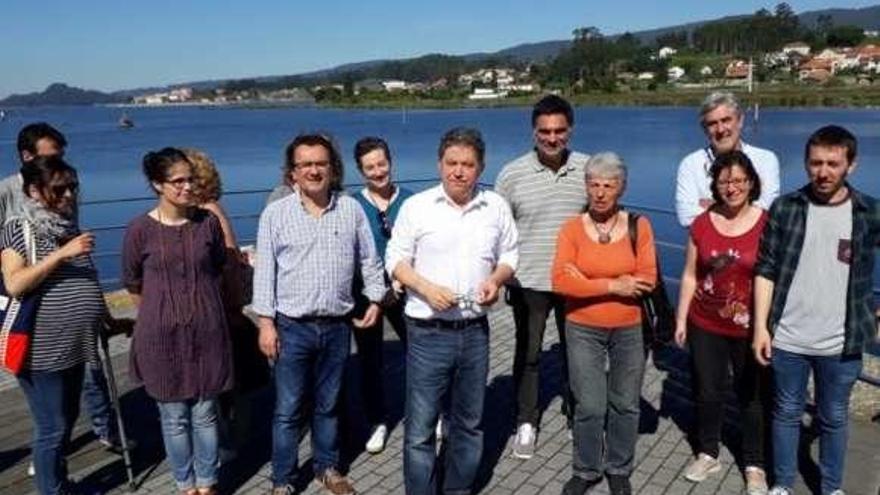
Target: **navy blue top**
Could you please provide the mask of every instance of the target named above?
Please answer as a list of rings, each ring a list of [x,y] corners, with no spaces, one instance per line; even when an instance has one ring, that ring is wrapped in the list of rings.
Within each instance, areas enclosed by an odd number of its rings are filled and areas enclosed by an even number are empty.
[[[403,203],[406,199],[413,195],[412,191],[395,185],[397,191],[384,214],[385,220],[383,220],[382,212],[366,197],[365,190],[353,195],[363,209],[367,217],[373,236],[376,246],[377,252],[384,262],[385,254],[388,242],[391,236],[391,231],[398,214]]]

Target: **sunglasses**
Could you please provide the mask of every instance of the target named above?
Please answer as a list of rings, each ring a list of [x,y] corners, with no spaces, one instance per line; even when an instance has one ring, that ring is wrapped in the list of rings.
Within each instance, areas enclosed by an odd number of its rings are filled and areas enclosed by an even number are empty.
[[[392,225],[385,211],[379,211],[378,216],[382,230],[383,235],[387,238],[390,238],[392,234]]]
[[[50,186],[50,189],[53,195],[58,198],[63,197],[68,190],[73,196],[77,195],[79,191],[79,184],[76,182],[69,182],[69,183]]]

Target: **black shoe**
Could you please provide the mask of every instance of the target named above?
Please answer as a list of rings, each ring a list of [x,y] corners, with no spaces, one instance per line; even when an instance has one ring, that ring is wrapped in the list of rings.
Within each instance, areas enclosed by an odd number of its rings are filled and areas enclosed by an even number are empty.
[[[607,475],[607,479],[611,495],[632,495],[632,487],[628,476],[624,475]]]
[[[589,480],[576,476],[572,476],[566,483],[563,488],[562,495],[582,495],[586,493],[588,489],[600,483],[602,479],[598,478],[594,480]]]

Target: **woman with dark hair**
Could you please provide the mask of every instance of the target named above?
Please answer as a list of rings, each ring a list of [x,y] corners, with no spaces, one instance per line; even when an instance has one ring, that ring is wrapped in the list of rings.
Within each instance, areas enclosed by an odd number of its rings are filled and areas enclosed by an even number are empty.
[[[747,155],[737,150],[717,155],[710,170],[713,205],[695,219],[691,226],[685,264],[681,280],[675,339],[680,346],[687,344],[691,358],[696,408],[696,458],[685,471],[685,478],[698,483],[722,469],[718,456],[725,398],[728,391],[729,369],[733,370],[733,387],[743,414],[743,453],[747,491],[751,495],[767,493],[765,466],[765,419],[768,403],[766,375],[754,359],[750,346],[753,328],[753,273],[760,237],[767,221],[767,212],[752,203],[760,197],[761,183],[755,169]]]
[[[21,170],[25,198],[18,212],[5,223],[0,240],[2,274],[8,295],[16,297],[37,292],[40,298],[28,356],[18,381],[26,397],[34,422],[33,457],[37,490],[42,495],[66,493],[67,476],[64,456],[79,409],[80,396],[86,362],[98,365],[97,344],[98,331],[107,314],[96,271],[89,255],[95,246],[92,233],[80,233],[75,217],[78,186],[76,170],[59,157],[36,157]]]
[[[215,493],[218,466],[217,397],[233,385],[229,338],[220,291],[220,279],[225,259],[223,232],[217,217],[205,210],[194,206],[192,165],[183,152],[173,147],[146,154],[143,161],[144,174],[158,197],[157,207],[131,221],[126,230],[123,248],[123,282],[139,307],[132,340],[131,369],[134,376],[144,384],[147,394],[157,401],[166,451],[176,483],[181,492],[190,495]]]

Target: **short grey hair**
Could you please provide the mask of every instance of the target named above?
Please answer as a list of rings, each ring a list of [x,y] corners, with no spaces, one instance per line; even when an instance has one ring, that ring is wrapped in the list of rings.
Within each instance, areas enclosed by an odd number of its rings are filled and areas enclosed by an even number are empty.
[[[620,179],[623,190],[625,189],[627,178],[627,167],[621,158],[615,152],[600,152],[590,157],[585,166],[585,180],[590,180],[591,178],[604,179]]]
[[[727,106],[733,109],[738,116],[742,116],[743,112],[742,108],[738,100],[734,94],[730,92],[725,92],[719,91],[717,92],[713,92],[706,96],[701,105],[700,112],[700,119],[702,124],[704,116],[708,113],[713,111],[720,106]]]

